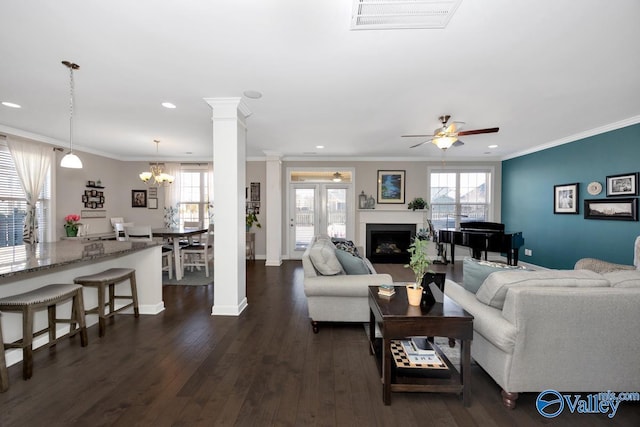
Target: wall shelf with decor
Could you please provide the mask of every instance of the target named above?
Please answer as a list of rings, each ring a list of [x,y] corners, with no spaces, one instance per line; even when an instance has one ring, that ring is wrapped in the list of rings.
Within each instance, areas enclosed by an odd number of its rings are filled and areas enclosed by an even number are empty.
[[[89,181],[86,186],[86,187],[91,189],[85,190],[82,196],[82,201],[84,205],[84,208],[91,209],[103,209],[105,201],[104,193],[103,191],[99,191],[96,189],[104,189],[104,187],[95,185],[92,181]]]

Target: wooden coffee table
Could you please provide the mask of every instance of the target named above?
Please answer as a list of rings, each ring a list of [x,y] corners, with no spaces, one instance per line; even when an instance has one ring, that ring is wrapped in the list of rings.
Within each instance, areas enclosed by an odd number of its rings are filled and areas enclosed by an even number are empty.
[[[450,392],[462,394],[464,407],[471,404],[470,388],[470,348],[473,335],[473,317],[452,300],[445,296],[442,303],[437,303],[428,309],[409,306],[405,286],[395,286],[396,294],[390,298],[378,297],[378,286],[370,286],[368,296],[370,311],[370,351],[376,358],[381,375],[383,387],[383,403],[388,406],[391,402],[391,392]],[[396,369],[391,352],[391,341],[403,339],[411,336],[444,337],[460,340],[461,346],[461,356],[459,373],[438,347],[433,345],[439,355],[447,365],[451,375],[447,378],[406,375]],[[376,323],[383,337],[375,337]]]

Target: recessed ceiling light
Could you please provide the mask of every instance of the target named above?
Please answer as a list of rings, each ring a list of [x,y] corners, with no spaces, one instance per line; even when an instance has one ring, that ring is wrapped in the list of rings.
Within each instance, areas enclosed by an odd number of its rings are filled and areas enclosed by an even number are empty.
[[[493,148],[491,149],[496,148],[499,146],[495,144],[491,144],[493,145],[489,145],[488,148]]]
[[[251,99],[259,99],[263,96],[262,95],[259,91],[253,90],[247,90],[243,92],[243,94],[244,96]]]
[[[176,107],[176,105],[170,102],[163,102],[161,105],[166,108],[171,109],[175,109]]]
[[[5,106],[10,108],[14,108],[18,109],[21,108],[21,105],[15,103],[4,101],[1,104]]]
[[[316,148],[319,149],[323,149],[326,148],[322,145],[317,145]]]

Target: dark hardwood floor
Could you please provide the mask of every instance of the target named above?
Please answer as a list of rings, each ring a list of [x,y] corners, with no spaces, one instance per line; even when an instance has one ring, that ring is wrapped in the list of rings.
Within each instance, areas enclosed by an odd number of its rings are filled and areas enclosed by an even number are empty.
[[[465,408],[457,394],[393,393],[391,407],[382,404],[382,387],[373,357],[369,355],[367,338],[361,324],[321,324],[320,334],[312,334],[302,284],[301,262],[287,261],[280,267],[265,267],[262,261],[248,263],[247,282],[248,307],[240,317],[211,316],[213,286],[164,286],[165,311],[157,316],[118,315],[108,326],[105,337],[99,340],[97,326],[89,328],[89,347],[81,348],[76,338],[62,341],[55,349],[35,352],[33,379],[22,381],[20,363],[9,368],[11,387],[0,396],[0,426],[190,426],[194,425],[283,426],[514,426],[547,425],[630,426],[640,422],[640,404],[624,402],[614,419],[601,415],[576,415],[565,412],[555,419],[549,421],[536,413],[534,392],[521,394],[516,410],[507,410],[502,406],[499,388],[478,365],[472,367],[472,406]],[[378,266],[379,270],[391,272],[396,281],[411,278],[401,266]],[[451,276],[455,278],[462,266],[436,266],[452,269]]]

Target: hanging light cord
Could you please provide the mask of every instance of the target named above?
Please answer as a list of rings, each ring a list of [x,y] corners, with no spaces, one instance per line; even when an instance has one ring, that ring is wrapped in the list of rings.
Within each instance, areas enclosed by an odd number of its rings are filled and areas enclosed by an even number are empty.
[[[70,134],[69,138],[70,146],[70,153],[73,153],[73,122],[74,100],[74,70],[80,69],[79,65],[78,65],[69,61],[62,61],[63,65],[69,68],[70,72]]]

